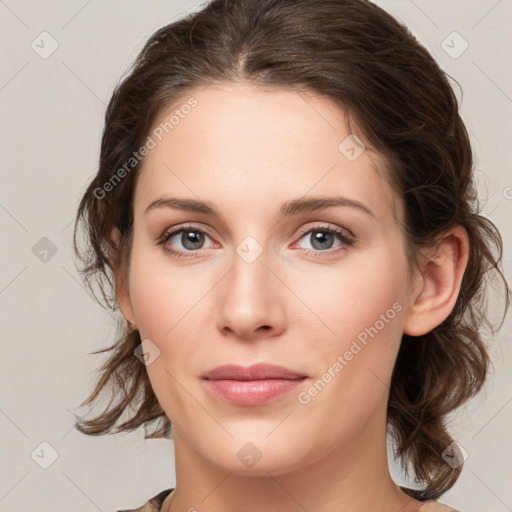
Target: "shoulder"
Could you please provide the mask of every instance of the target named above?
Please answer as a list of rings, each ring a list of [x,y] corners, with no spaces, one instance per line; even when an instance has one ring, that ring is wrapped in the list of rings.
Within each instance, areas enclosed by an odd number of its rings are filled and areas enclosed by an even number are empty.
[[[441,503],[435,500],[429,500],[420,507],[417,512],[461,512],[457,510]]]
[[[399,486],[402,491],[409,496],[424,503],[418,508],[416,512],[462,512],[443,504],[436,500],[432,499],[427,499],[423,490],[409,488],[404,486]]]
[[[126,509],[115,511],[118,512],[160,512],[162,504],[168,495],[172,492],[173,488],[170,488],[162,491],[148,500],[145,504],[135,509]],[[417,512],[461,512],[441,503],[435,500],[428,500],[419,508]]]
[[[173,489],[174,488],[170,488],[162,491],[148,500],[145,504],[138,508],[134,509],[126,509],[115,511],[118,512],[160,512],[163,502]]]

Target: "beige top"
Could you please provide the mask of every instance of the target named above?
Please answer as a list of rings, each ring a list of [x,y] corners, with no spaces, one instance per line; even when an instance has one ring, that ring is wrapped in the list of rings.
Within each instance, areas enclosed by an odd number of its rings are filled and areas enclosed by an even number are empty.
[[[161,512],[161,508],[164,501],[167,497],[174,489],[172,488],[162,491],[153,497],[143,505],[141,507],[134,509],[129,509],[119,510],[116,512]],[[429,500],[424,502],[422,506],[416,512],[461,512],[448,506],[443,504],[436,500]]]

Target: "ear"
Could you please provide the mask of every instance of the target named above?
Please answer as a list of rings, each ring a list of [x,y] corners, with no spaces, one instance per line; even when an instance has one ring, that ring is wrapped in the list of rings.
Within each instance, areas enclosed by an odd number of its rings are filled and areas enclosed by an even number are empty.
[[[420,273],[416,277],[414,290],[411,295],[411,303],[406,315],[404,325],[404,333],[413,336],[419,336],[427,333],[443,322],[452,311],[458,297],[463,275],[468,261],[469,245],[467,231],[461,226],[456,226],[443,234],[435,246],[427,250],[426,261],[422,266]]]
[[[115,226],[111,232],[111,239],[116,248],[113,259],[113,265],[116,299],[118,306],[126,321],[129,328],[133,330],[137,329],[135,317],[131,303],[128,284],[122,275],[120,260],[120,248],[121,234],[118,228]]]

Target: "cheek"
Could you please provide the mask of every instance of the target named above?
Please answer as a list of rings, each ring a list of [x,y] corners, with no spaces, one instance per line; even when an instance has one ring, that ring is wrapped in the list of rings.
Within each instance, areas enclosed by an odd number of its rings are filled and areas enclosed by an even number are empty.
[[[339,273],[337,277],[331,278],[321,294],[318,290],[311,299],[311,304],[315,303],[320,316],[331,332],[323,328],[327,335],[323,337],[327,343],[310,347],[319,355],[316,366],[317,378],[331,378],[323,372],[335,373],[336,377],[332,379],[333,383],[328,385],[329,390],[317,404],[323,403],[326,408],[330,400],[336,400],[337,394],[344,396],[354,409],[369,410],[376,406],[386,388],[385,383],[389,383],[401,340],[405,307],[404,303],[407,280],[405,260],[401,254],[380,251],[365,259],[361,258],[354,267]],[[359,402],[362,395],[366,396],[366,402]]]
[[[379,254],[375,253],[366,258],[361,258],[337,272],[323,270],[317,277],[318,286],[312,287],[310,278],[300,280],[301,285],[297,295],[308,298],[306,303],[316,316],[315,324],[325,332],[327,337],[336,338],[344,343],[357,337],[359,333],[363,333],[376,324],[377,329],[386,337],[388,333],[395,335],[400,332],[401,324],[400,312],[403,308],[404,292],[406,288],[406,276],[400,262],[400,254],[393,258],[384,253]]]
[[[158,356],[146,369],[153,389],[159,401],[168,414],[172,411],[187,411],[194,406],[181,386],[190,379],[195,379],[198,371],[197,357],[208,334],[213,332],[212,312],[208,308],[212,300],[210,292],[212,286],[205,272],[196,277],[194,271],[200,266],[171,266],[164,257],[155,256],[154,252],[140,250],[133,253],[130,271],[130,293],[133,310],[142,340],[150,340]]]
[[[156,344],[164,345],[166,339],[171,339],[176,331],[190,320],[189,316],[193,311],[194,306],[207,290],[207,285],[203,279],[195,278],[192,274],[194,269],[189,267],[171,267],[162,255],[158,254],[159,249],[149,251],[137,250],[133,251],[130,272],[130,292],[131,302],[140,332],[142,337],[152,339]]]
[[[180,415],[187,415],[194,405],[183,391],[181,384],[188,375],[193,373],[193,368],[182,363],[186,361],[193,361],[193,355],[200,337],[195,335],[193,324],[198,305],[198,299],[204,295],[205,284],[201,285],[200,280],[190,278],[190,271],[181,270],[165,265],[164,258],[154,256],[149,252],[133,250],[130,271],[130,294],[132,306],[142,340],[150,340],[152,349],[158,354],[146,368],[152,388],[159,402],[168,415],[177,416],[171,411],[181,411]]]
[[[348,436],[355,433],[379,407],[384,407],[396,356],[400,345],[404,311],[401,292],[403,283],[397,274],[390,271],[389,264],[373,265],[374,272],[354,272],[345,273],[335,280],[331,280],[327,289],[331,301],[323,299],[323,312],[322,319],[334,333],[323,337],[323,344],[310,344],[310,352],[317,354],[313,363],[315,374],[311,385],[300,398],[305,405],[303,413],[326,421],[333,437],[338,436],[340,428]],[[352,418],[352,422],[347,423],[347,418]]]

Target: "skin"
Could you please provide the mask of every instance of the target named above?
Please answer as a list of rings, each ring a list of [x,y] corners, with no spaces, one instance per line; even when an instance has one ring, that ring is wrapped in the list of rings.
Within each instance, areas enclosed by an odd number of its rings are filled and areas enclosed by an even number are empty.
[[[138,327],[142,340],[149,339],[161,352],[147,369],[154,392],[174,427],[177,490],[163,502],[163,512],[191,509],[212,512],[259,511],[294,511],[412,512],[422,505],[399,490],[389,474],[386,449],[386,409],[391,376],[402,334],[421,335],[442,322],[454,307],[467,259],[467,235],[462,227],[453,228],[426,257],[417,273],[410,274],[401,225],[403,202],[384,180],[384,159],[368,148],[354,161],[349,161],[337,148],[349,134],[342,112],[326,98],[284,89],[264,89],[244,84],[218,83],[189,91],[189,95],[162,112],[161,121],[193,95],[199,104],[146,156],[134,197],[134,234],[129,275],[116,289],[119,306],[127,321]],[[261,406],[235,406],[209,395],[199,375],[223,363],[250,364],[269,361],[305,373],[309,378],[296,390]],[[397,303],[402,307],[335,376],[307,405],[299,402],[298,395],[311,387],[350,347],[353,340]],[[279,210],[282,202],[302,197],[338,195],[366,204],[373,215],[348,205],[280,217]],[[164,244],[191,256],[180,260],[156,243],[168,230],[188,222],[207,233],[195,252],[177,234]],[[163,196],[209,201],[221,216],[171,208],[154,209],[145,214],[148,204]],[[333,235],[321,248],[305,230],[322,226],[347,230],[357,238],[351,247]],[[237,254],[237,248],[250,235],[261,246],[262,254],[250,264]],[[251,467],[246,466],[236,453],[250,441],[263,456]]]

